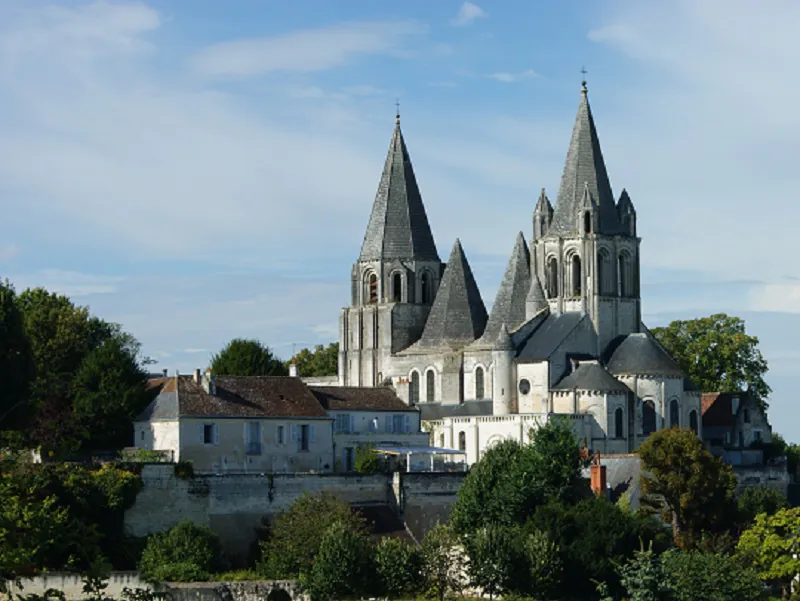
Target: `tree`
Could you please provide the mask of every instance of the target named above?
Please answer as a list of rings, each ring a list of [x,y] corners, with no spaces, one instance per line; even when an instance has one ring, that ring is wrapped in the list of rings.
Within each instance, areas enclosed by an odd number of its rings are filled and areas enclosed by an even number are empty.
[[[369,592],[371,588],[373,571],[371,561],[371,551],[368,539],[363,533],[351,529],[347,523],[338,521],[330,525],[321,538],[319,551],[314,561],[310,576],[306,583],[313,601],[347,597]]]
[[[335,342],[323,347],[323,345],[315,345],[313,352],[306,347],[293,356],[286,364],[286,369],[292,362],[296,365],[300,376],[311,376],[316,377],[337,375],[338,367],[339,343]]]
[[[210,367],[215,374],[231,376],[288,376],[288,371],[282,362],[274,356],[270,349],[256,340],[250,339],[234,338],[221,351],[213,356]]]
[[[363,516],[352,511],[349,505],[339,500],[330,493],[324,493],[314,496],[307,493],[298,499],[285,511],[277,515],[272,522],[268,539],[261,543],[262,553],[262,563],[260,567],[268,578],[291,578],[310,574],[314,559],[319,551],[321,540],[320,536],[333,522],[344,522],[352,532],[368,533]]]
[[[469,573],[470,583],[481,590],[491,599],[498,595],[506,593],[514,583],[515,577],[515,567],[518,562],[517,533],[507,527],[490,524],[474,532],[466,537],[466,547],[469,558]]]
[[[673,549],[661,555],[661,563],[675,601],[694,601],[699,598],[705,601],[757,601],[762,598],[762,584],[753,570],[745,567],[735,558],[725,554],[692,552]]]
[[[0,374],[4,383],[0,390],[0,430],[8,430],[25,426],[25,404],[28,398],[28,389],[34,374],[32,353],[25,332],[23,318],[16,301],[16,293],[11,283],[0,281]]]
[[[707,392],[737,392],[747,390],[766,408],[766,399],[772,391],[763,378],[769,368],[758,347],[758,337],[747,335],[744,321],[740,318],[723,314],[715,314],[710,316],[691,320],[675,320],[665,327],[652,329],[653,334],[672,356],[681,368],[700,389]]]
[[[222,565],[222,560],[219,540],[210,529],[195,524],[188,520],[184,520],[165,533],[151,535],[148,539],[139,564],[139,570],[150,581],[186,581],[207,580],[211,573],[218,570]]]
[[[563,567],[559,553],[559,546],[543,531],[534,529],[523,537],[522,548],[522,565],[527,566],[527,573],[522,576],[522,586],[516,587],[517,591],[529,594],[536,599],[548,599],[553,598],[562,580]]]
[[[354,463],[355,471],[361,473],[378,473],[381,469],[381,461],[373,446],[371,445],[359,445],[356,449]]]
[[[691,548],[699,539],[703,531],[718,531],[730,525],[734,511],[733,498],[736,480],[731,468],[709,452],[694,432],[688,429],[670,428],[653,433],[638,450],[642,463],[642,492],[646,495],[642,502],[652,509],[659,509],[665,519],[671,522],[675,541],[680,548]]]
[[[381,539],[375,550],[375,565],[381,592],[391,598],[413,597],[421,588],[422,564],[422,557],[419,550],[399,539],[386,537]]]
[[[800,508],[780,509],[773,516],[763,513],[756,516],[754,524],[742,533],[737,546],[737,554],[748,565],[754,568],[763,581],[781,586],[784,597],[788,598],[791,591],[791,582],[800,571]]]
[[[437,523],[426,533],[421,546],[421,550],[423,561],[423,575],[427,592],[438,601],[443,601],[448,594],[460,592],[465,580],[465,572],[459,539],[449,526]]]
[[[673,594],[662,566],[660,557],[653,552],[652,548],[636,551],[633,558],[619,569],[620,581],[627,593],[629,601],[669,601]]]
[[[790,444],[778,433],[773,433],[771,443],[763,444],[764,452],[764,459],[767,460],[777,457],[785,456],[787,461],[787,469],[792,477],[797,477],[798,473],[798,467],[800,467],[800,445]]]
[[[737,499],[740,518],[744,523],[749,523],[753,521],[758,514],[765,513],[771,515],[780,510],[788,507],[788,499],[784,494],[773,488],[765,486],[747,487]]]

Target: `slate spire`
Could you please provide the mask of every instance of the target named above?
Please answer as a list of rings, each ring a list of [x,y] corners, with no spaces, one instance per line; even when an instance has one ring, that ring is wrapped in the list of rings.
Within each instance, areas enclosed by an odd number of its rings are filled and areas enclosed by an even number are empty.
[[[597,207],[597,234],[613,234],[620,233],[620,226],[613,196],[601,150],[599,140],[588,99],[588,91],[583,81],[580,101],[570,144],[565,163],[551,227],[549,232],[564,236],[574,235],[582,233],[582,211],[584,190],[588,191],[588,195]]]
[[[483,334],[477,344],[493,345],[503,325],[509,326],[514,330],[526,320],[526,298],[531,284],[530,259],[530,253],[523,234],[519,232],[516,238],[515,244],[494,302]]]
[[[476,340],[483,332],[487,322],[487,312],[472,272],[461,245],[460,240],[456,239],[431,310],[421,337],[415,346],[429,348],[449,347],[454,349],[462,347]]]
[[[397,259],[412,260],[440,261],[411,162],[400,127],[399,113],[395,121],[395,126],[359,258],[360,261],[391,260]]]

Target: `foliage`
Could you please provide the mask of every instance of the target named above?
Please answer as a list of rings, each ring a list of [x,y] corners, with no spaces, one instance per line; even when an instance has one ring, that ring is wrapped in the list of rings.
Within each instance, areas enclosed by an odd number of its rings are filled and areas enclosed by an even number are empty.
[[[671,599],[672,592],[662,566],[660,557],[653,552],[652,548],[636,551],[633,558],[619,569],[620,582],[627,593],[629,601],[667,601]]]
[[[211,577],[212,580],[218,582],[230,582],[253,581],[261,580],[262,576],[256,569],[240,569],[238,570],[227,571],[214,574]]]
[[[653,334],[677,362],[682,369],[701,390],[709,392],[735,392],[747,390],[766,408],[766,399],[772,391],[763,378],[769,368],[758,347],[758,337],[746,335],[745,322],[740,318],[723,314],[715,314],[704,318],[672,321],[668,326],[654,329]]]
[[[276,358],[268,347],[254,339],[234,338],[221,351],[213,356],[210,367],[213,372],[218,375],[237,376],[288,376],[288,370],[280,360]]]
[[[733,557],[722,554],[691,552],[674,549],[661,555],[661,562],[676,601],[694,601],[701,598],[705,601],[756,601],[761,598],[762,584],[753,570],[745,567]]]
[[[262,562],[259,569],[269,578],[292,578],[310,574],[314,559],[319,551],[321,540],[320,536],[333,522],[344,522],[352,532],[367,534],[367,530],[364,520],[359,514],[353,512],[348,504],[341,501],[328,492],[313,496],[306,493],[273,519],[268,539],[261,543],[262,553]]]
[[[537,599],[548,599],[553,598],[562,579],[563,567],[559,553],[558,545],[548,537],[547,533],[533,528],[522,540],[522,565],[527,567],[526,573],[520,576],[521,586],[514,587],[530,594]]]
[[[466,537],[465,545],[469,558],[469,578],[472,585],[482,590],[491,599],[496,596],[507,592],[512,587],[516,577],[515,568],[518,561],[518,532],[504,526],[490,524],[477,530]]]
[[[188,581],[207,580],[211,573],[220,569],[222,562],[219,540],[208,528],[194,524],[189,519],[179,523],[167,532],[150,536],[141,558],[139,568],[144,577],[152,581]]]
[[[182,460],[175,463],[174,468],[174,473],[176,478],[187,480],[194,478],[194,470],[192,462],[186,460]]]
[[[371,588],[373,571],[371,561],[371,551],[366,534],[351,529],[347,523],[338,521],[329,526],[321,538],[319,551],[314,561],[310,576],[305,583],[305,587],[309,590],[313,601],[346,597],[369,592]]]
[[[800,571],[800,557],[797,552],[800,547],[800,507],[790,509],[781,509],[772,516],[764,513],[756,516],[754,524],[742,533],[737,546],[737,553],[746,564],[754,568],[762,580],[781,586],[784,596],[788,596],[791,581]]]
[[[531,443],[523,446],[512,440],[505,440],[491,447],[472,468],[459,489],[457,502],[454,506],[451,521],[456,532],[465,533],[492,524],[511,526],[523,524],[534,512],[537,506],[551,501],[568,502],[574,500],[581,480],[581,465],[580,448],[569,424],[565,420],[552,419],[543,426],[531,432]]]
[[[381,471],[381,462],[380,458],[372,445],[359,445],[356,449],[355,453],[354,464],[355,471],[361,473],[376,473]]]
[[[17,304],[15,290],[11,283],[0,281],[0,372],[3,378],[3,385],[0,389],[0,430],[10,429],[24,425],[25,403],[28,397],[28,389],[34,374],[32,353],[25,333],[22,314]]]
[[[704,530],[712,532],[722,530],[729,525],[734,513],[733,496],[736,480],[731,468],[709,452],[694,432],[688,429],[670,428],[653,433],[637,451],[643,463],[642,490],[647,496],[642,501],[652,509],[660,510],[665,520],[672,523],[674,540],[678,546],[685,549],[694,546]]]
[[[771,515],[789,506],[787,497],[779,491],[773,488],[766,486],[759,486],[745,488],[737,499],[738,508],[741,521],[748,523],[752,522],[758,514],[765,513]]]
[[[313,352],[306,347],[294,355],[285,365],[287,370],[289,365],[293,362],[297,367],[299,375],[304,377],[308,376],[315,377],[337,375],[338,367],[339,343],[335,342],[323,347],[323,345],[315,345]]]
[[[418,549],[398,539],[385,537],[376,545],[374,561],[379,583],[380,592],[391,598],[400,598],[404,596],[412,596],[420,590],[422,569],[422,557]]]
[[[459,540],[455,533],[449,526],[437,523],[426,533],[421,546],[421,550],[423,561],[423,574],[427,595],[439,601],[443,601],[448,594],[456,594],[460,592],[465,579],[465,571],[461,558]]]
[[[765,461],[775,457],[786,456],[787,460],[787,468],[790,474],[793,478],[797,478],[798,472],[798,467],[800,467],[800,445],[791,444],[787,443],[783,437],[777,433],[773,433],[771,443],[764,444],[764,449]]]

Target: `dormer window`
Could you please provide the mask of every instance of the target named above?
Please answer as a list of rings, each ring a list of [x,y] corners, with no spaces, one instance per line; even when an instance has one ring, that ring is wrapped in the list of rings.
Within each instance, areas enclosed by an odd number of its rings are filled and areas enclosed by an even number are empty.
[[[393,302],[397,303],[401,302],[402,298],[402,273],[395,273],[393,276],[393,281],[392,285],[393,291]]]
[[[368,279],[368,300],[369,304],[376,304],[378,301],[378,282],[376,274],[371,274]]]

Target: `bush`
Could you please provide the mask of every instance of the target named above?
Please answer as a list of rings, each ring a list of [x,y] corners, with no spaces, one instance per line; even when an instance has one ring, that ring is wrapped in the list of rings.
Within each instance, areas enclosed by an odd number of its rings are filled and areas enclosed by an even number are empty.
[[[381,593],[391,598],[398,598],[406,596],[412,596],[421,590],[422,566],[422,558],[418,549],[398,539],[390,538],[383,538],[378,544],[375,551],[376,572],[378,577]]]
[[[152,581],[176,581],[180,582],[208,580],[212,572],[219,570],[222,566],[220,546],[217,537],[207,528],[187,520],[181,522],[166,533],[153,535],[149,537],[138,567],[144,577]]]
[[[679,550],[670,550],[662,555],[661,561],[664,571],[673,590],[675,601],[693,601],[698,598],[707,601],[756,601],[761,598],[762,584],[753,570],[745,568],[734,558],[727,555],[696,552],[686,552]]]
[[[772,515],[781,509],[788,508],[789,505],[786,496],[779,491],[770,487],[762,486],[758,486],[745,489],[737,499],[738,508],[741,520],[746,523],[751,523],[758,514],[765,513]]]
[[[356,448],[354,463],[355,471],[361,473],[376,473],[381,471],[381,462],[380,458],[371,445],[363,445]]]
[[[519,561],[518,544],[520,530],[496,525],[487,525],[466,537],[466,547],[469,558],[469,573],[470,583],[481,590],[491,599],[496,595],[506,593],[512,586],[516,579],[515,568]]]
[[[346,522],[337,521],[326,530],[322,537],[319,550],[309,578],[305,581],[305,586],[311,594],[312,600],[326,600],[362,594],[370,591],[373,583],[371,557],[368,539],[365,535],[351,529]]]

